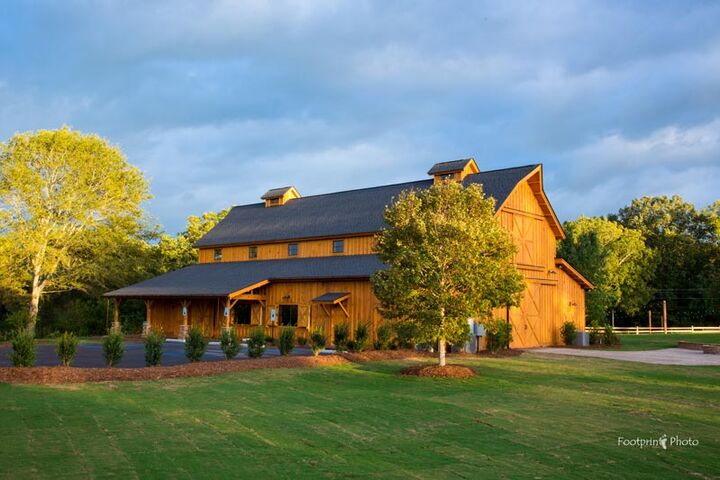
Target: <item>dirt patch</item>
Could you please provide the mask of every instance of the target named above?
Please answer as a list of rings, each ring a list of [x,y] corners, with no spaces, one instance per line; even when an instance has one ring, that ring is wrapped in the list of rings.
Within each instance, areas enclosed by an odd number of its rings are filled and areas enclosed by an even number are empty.
[[[357,363],[362,363],[374,361],[395,360],[401,360],[415,358],[424,358],[433,357],[437,354],[426,352],[407,349],[405,350],[389,350],[385,351],[375,350],[354,353],[350,352],[345,352],[340,354],[349,361]]]
[[[337,355],[315,357],[278,357],[262,359],[250,359],[192,363],[174,366],[138,368],[91,368],[59,367],[10,367],[0,368],[0,383],[45,384],[53,384],[118,381],[159,380],[163,379],[205,376],[234,372],[270,368],[295,368],[328,366],[348,363],[347,359]]]
[[[448,365],[441,367],[437,365],[419,365],[405,368],[400,373],[404,375],[412,375],[424,377],[460,378],[467,378],[474,377],[476,374],[474,370],[469,367],[461,365]]]

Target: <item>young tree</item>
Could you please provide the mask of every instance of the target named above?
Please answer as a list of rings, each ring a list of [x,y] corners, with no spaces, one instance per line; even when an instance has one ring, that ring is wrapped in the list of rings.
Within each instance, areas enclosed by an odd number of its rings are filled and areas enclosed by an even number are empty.
[[[6,144],[0,145],[0,233],[6,237],[14,256],[10,275],[16,274],[27,280],[24,290],[30,296],[29,309],[31,320],[30,330],[34,330],[40,301],[44,294],[71,289],[83,289],[85,282],[84,276],[88,260],[88,248],[104,228],[109,226],[133,228],[143,220],[142,201],[150,198],[147,183],[139,170],[128,163],[118,147],[109,145],[107,141],[96,135],[86,135],[64,126],[58,130],[43,130],[14,135]]]
[[[522,277],[516,270],[512,261],[516,249],[508,232],[504,230],[494,217],[494,199],[485,197],[480,185],[472,185],[466,188],[455,182],[438,184],[426,190],[403,192],[393,206],[387,208],[384,217],[387,227],[377,237],[376,252],[390,268],[378,272],[372,277],[373,290],[381,305],[384,317],[413,325],[421,342],[439,342],[439,366],[445,366],[445,341],[463,341],[469,335],[467,318],[489,318],[493,308],[518,304],[525,285]]]

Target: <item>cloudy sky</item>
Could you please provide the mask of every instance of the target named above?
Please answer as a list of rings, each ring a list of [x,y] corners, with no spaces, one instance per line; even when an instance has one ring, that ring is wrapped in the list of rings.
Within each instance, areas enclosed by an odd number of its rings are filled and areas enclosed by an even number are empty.
[[[17,132],[68,125],[84,131],[97,132],[119,146],[152,182],[151,214],[171,233],[183,229],[185,216],[254,201],[268,188],[293,184],[305,195],[423,178],[433,162],[473,156],[482,170],[544,162],[546,189],[561,219],[612,212],[636,196],[680,194],[701,207],[720,197],[720,2],[507,1],[253,1],[66,1],[1,2],[0,7],[0,140]]]

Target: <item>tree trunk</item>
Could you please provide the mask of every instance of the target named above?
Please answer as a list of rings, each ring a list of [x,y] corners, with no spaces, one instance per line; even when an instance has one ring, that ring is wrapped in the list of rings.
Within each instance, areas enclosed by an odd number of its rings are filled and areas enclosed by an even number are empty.
[[[40,283],[39,272],[36,272],[33,277],[29,313],[29,322],[27,326],[29,333],[35,335],[35,329],[39,308],[39,304],[42,293],[43,285]]]
[[[444,338],[439,338],[438,341],[438,346],[439,366],[443,368],[446,364],[446,342]]]

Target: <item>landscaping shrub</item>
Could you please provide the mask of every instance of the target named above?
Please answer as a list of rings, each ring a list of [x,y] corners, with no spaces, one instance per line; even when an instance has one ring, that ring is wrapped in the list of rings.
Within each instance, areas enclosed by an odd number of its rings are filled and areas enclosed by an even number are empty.
[[[394,330],[396,335],[395,348],[410,349],[415,347],[417,340],[416,341],[417,335],[415,326],[409,323],[403,322],[394,325]]]
[[[295,329],[292,327],[282,327],[279,334],[278,343],[278,347],[281,355],[285,356],[289,354],[294,349],[295,345],[295,337],[294,339]]]
[[[124,335],[119,331],[111,330],[107,336],[103,340],[102,344],[103,352],[103,356],[108,367],[112,367],[118,364],[123,357],[125,351],[124,346]]]
[[[265,350],[265,342],[266,338],[263,327],[259,327],[251,330],[250,335],[248,341],[248,356],[251,358],[260,358],[263,354]]]
[[[189,330],[185,339],[185,356],[192,362],[200,361],[207,349],[208,344],[208,340],[198,326],[192,326]]]
[[[602,337],[602,341],[604,345],[611,346],[620,344],[620,339],[618,335],[614,331],[613,327],[609,325],[605,325]]]
[[[78,349],[78,339],[76,335],[70,332],[64,332],[60,337],[57,344],[56,351],[58,358],[63,366],[69,366],[75,357]]]
[[[370,338],[369,325],[366,323],[360,323],[357,327],[355,333],[355,339],[347,344],[350,351],[355,352],[361,352],[367,349],[369,342]]]
[[[220,345],[226,359],[232,359],[237,356],[241,349],[241,342],[234,327],[229,329],[224,329],[221,334],[220,341]]]
[[[326,338],[323,332],[323,327],[319,327],[312,331],[310,338],[313,356],[318,356],[320,351],[324,349],[326,345]]]
[[[34,365],[36,355],[35,346],[36,344],[34,335],[29,332],[26,327],[16,331],[11,338],[12,350],[11,356],[10,356],[13,366],[18,367],[30,367]]]
[[[343,322],[335,325],[333,330],[335,347],[337,352],[342,352],[347,349],[350,338],[350,328],[348,322]]]
[[[145,346],[145,362],[147,366],[155,366],[160,365],[162,354],[162,346],[165,340],[162,334],[154,332],[152,330],[147,333],[144,340]]]
[[[301,346],[306,346],[308,341],[306,336],[300,335],[302,336],[298,336],[297,340],[297,344]]]
[[[577,329],[575,323],[571,321],[567,321],[562,324],[561,330],[561,334],[563,341],[565,345],[572,345],[576,338],[577,333]]]
[[[484,323],[486,331],[487,349],[491,352],[495,352],[503,348],[508,348],[509,344],[512,340],[512,328],[510,324],[504,320],[499,318],[487,321]]]
[[[377,334],[377,339],[374,343],[374,348],[377,350],[389,350],[391,346],[393,338],[392,339],[393,333],[392,324],[385,322],[378,326],[376,334]]]

